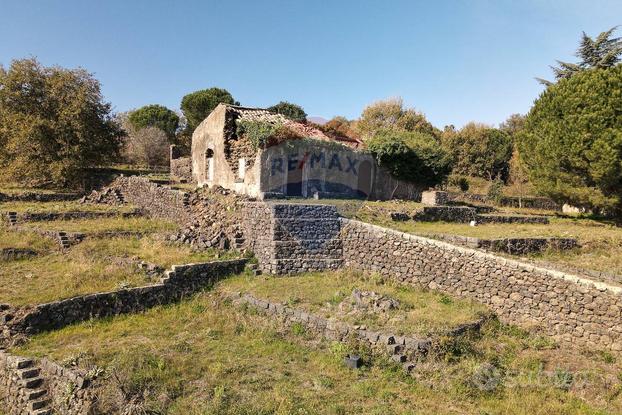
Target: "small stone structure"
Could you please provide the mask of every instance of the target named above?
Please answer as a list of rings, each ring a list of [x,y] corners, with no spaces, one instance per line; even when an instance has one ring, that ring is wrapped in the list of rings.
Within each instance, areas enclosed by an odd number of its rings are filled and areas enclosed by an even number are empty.
[[[38,255],[37,251],[27,248],[12,248],[4,248],[0,249],[0,260],[17,260],[32,257]]]
[[[335,207],[328,205],[310,205],[254,202],[248,202],[244,208],[244,233],[249,248],[258,257],[262,272],[278,274],[286,274],[310,271],[316,271],[339,268],[342,264],[342,247],[339,235],[341,222]]]
[[[192,176],[192,157],[183,151],[180,146],[174,145],[170,145],[170,176],[173,181],[184,183],[191,183],[193,179]]]
[[[432,191],[423,191],[421,199],[421,203],[428,205],[433,206],[447,205],[448,199],[448,192],[443,191],[430,190]]]

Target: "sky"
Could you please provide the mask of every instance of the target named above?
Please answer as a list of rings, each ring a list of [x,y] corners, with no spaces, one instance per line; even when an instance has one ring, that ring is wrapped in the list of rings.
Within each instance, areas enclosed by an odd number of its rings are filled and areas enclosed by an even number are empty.
[[[157,103],[178,110],[182,96],[190,92],[215,86],[227,89],[243,106],[266,107],[283,100],[300,104],[310,116],[357,118],[365,106],[377,100],[400,96],[406,105],[422,112],[439,128],[449,124],[459,127],[472,120],[496,125],[514,113],[526,113],[543,88],[533,77],[553,78],[549,67],[556,59],[573,61],[582,30],[592,36],[622,23],[622,0],[494,0],[360,1],[246,0],[226,1],[104,0],[0,0],[0,63],[7,68],[13,59],[35,56],[45,65],[86,68],[101,82],[103,94],[117,112]]]

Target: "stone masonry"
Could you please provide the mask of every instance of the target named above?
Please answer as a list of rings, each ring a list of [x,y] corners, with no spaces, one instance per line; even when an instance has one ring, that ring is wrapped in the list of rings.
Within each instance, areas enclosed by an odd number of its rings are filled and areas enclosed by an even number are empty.
[[[531,327],[539,327],[545,333],[560,341],[584,346],[622,351],[622,288],[500,257],[487,253],[343,218],[341,230],[344,260],[344,265],[369,272],[376,272],[389,277],[401,283],[426,287],[459,296],[472,298],[491,307],[504,322]]]
[[[324,205],[312,205],[273,203],[249,202],[244,209],[244,234],[250,250],[254,252],[258,259],[262,271],[275,274],[287,274],[299,272],[316,271],[339,268],[342,264],[343,251],[340,236],[341,223],[337,212],[334,206]]]

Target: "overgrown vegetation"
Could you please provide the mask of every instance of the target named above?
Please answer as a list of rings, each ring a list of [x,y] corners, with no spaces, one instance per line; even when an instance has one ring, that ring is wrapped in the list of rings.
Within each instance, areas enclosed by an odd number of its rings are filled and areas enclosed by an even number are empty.
[[[286,101],[282,101],[277,104],[267,108],[268,110],[282,115],[294,121],[301,122],[306,122],[307,114],[301,106]]]
[[[264,121],[236,120],[236,133],[238,137],[243,137],[251,142],[255,149],[264,149],[268,147],[274,146],[286,141],[299,139],[303,138],[282,123],[268,122]]]

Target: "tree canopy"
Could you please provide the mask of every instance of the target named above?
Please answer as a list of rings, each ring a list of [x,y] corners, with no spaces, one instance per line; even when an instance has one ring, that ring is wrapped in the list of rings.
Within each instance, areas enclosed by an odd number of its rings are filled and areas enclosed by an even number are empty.
[[[378,132],[373,138],[367,141],[368,150],[373,154],[379,165],[386,168],[396,178],[426,186],[432,187],[445,181],[451,170],[451,159],[448,153],[442,149],[437,140],[433,137],[423,133],[388,130]]]
[[[394,131],[411,132],[418,132],[434,136],[438,136],[441,133],[427,120],[423,114],[411,108],[404,108],[403,102],[401,98],[394,98],[386,100],[375,102],[364,109],[356,127],[358,132],[363,139],[369,139],[384,131],[390,130]]]
[[[501,130],[482,124],[471,122],[458,131],[447,129],[443,132],[441,140],[444,148],[452,155],[454,166],[454,173],[483,177],[489,180],[496,178],[506,179],[508,174],[509,162],[512,152],[512,140],[509,134]]]
[[[557,61],[558,66],[551,66],[555,76],[556,80],[566,79],[582,71],[595,68],[603,69],[613,67],[619,62],[622,55],[622,38],[611,38],[617,27],[615,27],[601,33],[594,40],[584,32],[582,34],[580,45],[575,54],[581,60],[576,63]],[[550,81],[539,78],[535,78],[540,82],[548,86],[554,84]]]
[[[163,106],[155,104],[156,105],[147,105],[130,112],[129,117],[129,121],[135,130],[139,130],[150,127],[154,127],[159,129],[165,133],[170,143],[176,143],[176,133],[179,126],[179,116],[173,111]]]
[[[186,95],[182,98],[181,105],[181,109],[187,120],[187,127],[190,133],[215,109],[217,105],[221,103],[237,105],[239,104],[227,90],[214,87],[208,89],[200,90]]]
[[[35,58],[13,61],[8,70],[0,67],[0,173],[4,179],[28,186],[54,185],[59,186],[75,186],[80,184],[85,168],[112,161],[118,156],[122,131],[111,115],[111,105],[103,101],[99,82],[83,69],[66,69],[59,67],[44,67]]]
[[[303,108],[300,106],[286,101],[282,101],[277,104],[267,108],[268,110],[282,115],[294,121],[302,122],[306,122],[307,115]]]
[[[622,64],[611,68],[582,71],[547,88],[536,101],[525,122],[525,128],[519,135],[519,148],[522,159],[528,170],[531,181],[539,191],[560,202],[565,202],[580,207],[622,212]]]

